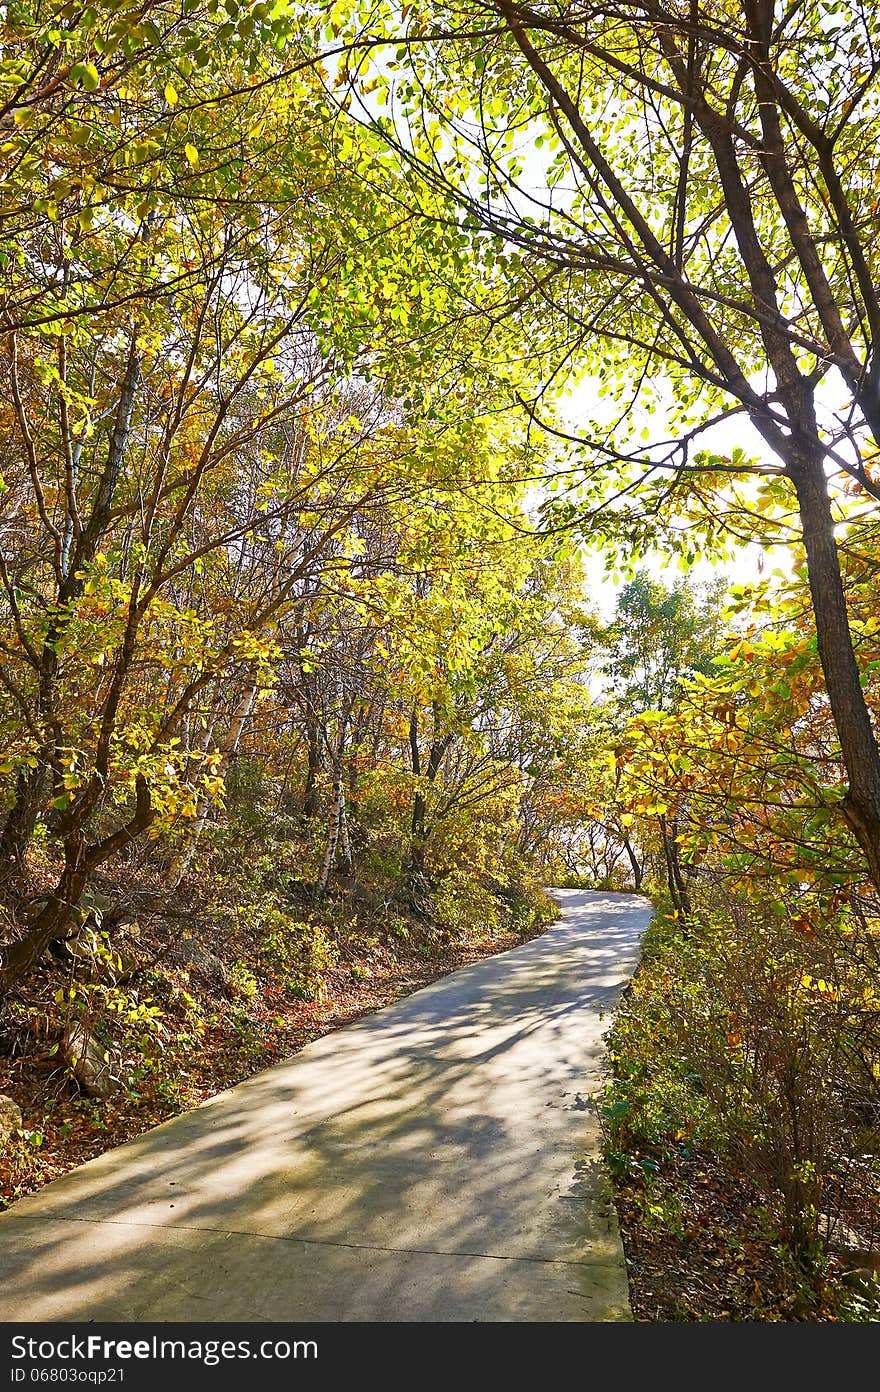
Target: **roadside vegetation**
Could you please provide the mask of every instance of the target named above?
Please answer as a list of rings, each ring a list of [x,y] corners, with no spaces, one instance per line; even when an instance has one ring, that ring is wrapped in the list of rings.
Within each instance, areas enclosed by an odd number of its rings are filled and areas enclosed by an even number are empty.
[[[5,1204],[77,1162],[443,971],[540,931],[555,912],[541,885],[568,883],[649,894],[658,908],[643,962],[610,1037],[614,1074],[603,1111],[639,1319],[877,1319],[880,1256],[880,615],[877,604],[880,395],[878,10],[862,0],[553,6],[493,0],[422,4],[121,0],[101,7],[28,0],[3,12],[0,54],[0,1190]]]
[[[622,674],[618,699],[630,714],[610,750],[603,797],[604,883],[631,884],[630,854],[640,858],[638,879],[657,905],[641,964],[609,1037],[613,1075],[605,1103],[606,1153],[616,1181],[637,1310],[652,1319],[870,1319],[878,1317],[880,1053],[880,1003],[877,998],[880,917],[875,893],[832,805],[841,776],[809,624],[803,579],[773,581],[733,591],[728,620],[738,626],[708,661],[694,658],[693,635],[713,632],[714,599],[686,623],[668,591],[645,582],[623,591],[618,608],[626,622],[634,594],[659,633],[645,651],[672,658],[652,670],[638,661]]]

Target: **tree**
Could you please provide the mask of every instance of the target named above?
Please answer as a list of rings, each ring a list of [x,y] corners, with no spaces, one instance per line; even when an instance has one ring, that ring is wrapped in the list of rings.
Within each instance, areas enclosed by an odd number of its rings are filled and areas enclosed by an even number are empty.
[[[684,681],[698,672],[709,671],[722,633],[720,610],[725,584],[723,578],[712,583],[701,596],[685,578],[669,589],[642,569],[623,588],[617,598],[615,616],[605,636],[609,654],[605,669],[622,712],[671,709]]]
[[[365,508],[430,486],[431,454],[391,448],[403,415],[421,410],[460,421],[493,392],[455,288],[460,230],[423,227],[389,188],[378,197],[359,170],[384,158],[375,138],[336,118],[323,97],[313,39],[264,7],[155,5],[67,15],[70,29],[56,26],[38,7],[17,15],[3,59],[5,275],[0,317],[3,519],[0,558],[0,718],[3,734],[0,880],[18,923],[0,965],[0,995],[14,986],[67,927],[91,875],[148,833],[166,835],[181,851],[181,822],[200,827],[256,701],[275,678],[282,620],[298,609],[320,559],[328,573],[349,568],[353,554],[341,543]],[[28,849],[38,823],[50,832],[56,881],[34,904],[27,872]],[[366,422],[352,413],[354,373],[379,383]],[[455,361],[439,365],[439,342]]]
[[[589,369],[619,402],[611,422],[580,434],[586,457],[580,508],[592,518],[617,496],[608,524],[621,522],[620,504],[636,499],[629,516],[634,536],[649,537],[665,504],[699,501],[708,534],[724,529],[724,485],[732,476],[781,476],[794,503],[806,556],[820,660],[848,779],[841,809],[880,887],[880,752],[856,663],[835,529],[842,478],[866,500],[880,498],[875,459],[880,442],[880,300],[874,191],[880,170],[877,99],[880,16],[867,0],[776,6],[769,0],[698,0],[686,6],[643,0],[624,7],[604,0],[541,7],[509,0],[475,0],[459,8],[413,7],[404,25],[373,14],[361,43],[401,42],[377,79],[389,88],[391,115],[370,116],[413,168],[456,202],[505,270],[537,351],[556,354],[546,382],[568,377],[572,360]],[[709,426],[747,417],[776,462],[696,448]],[[638,402],[664,406],[648,447],[624,436]],[[526,403],[537,419],[539,399]]]
[[[632,714],[675,709],[684,684],[697,673],[711,671],[722,630],[720,611],[725,582],[718,579],[701,596],[685,578],[669,589],[642,570],[628,583],[617,598],[615,618],[607,634],[610,654],[605,671],[611,682],[617,714],[617,734]],[[669,897],[680,917],[690,914],[686,867],[682,865],[679,842],[678,807],[669,816],[664,808],[657,818]],[[631,820],[626,813],[618,813],[617,828],[633,872],[636,887],[640,888],[643,872],[630,833]]]
[[[803,574],[785,582],[777,578],[754,587],[738,587],[738,601],[749,618],[747,629],[723,644],[710,670],[684,681],[671,709],[635,714],[620,735],[622,779],[634,809],[678,814],[680,837],[688,858],[704,878],[714,878],[737,893],[744,885],[753,898],[797,905],[807,899],[817,901],[823,915],[865,894],[865,868],[852,856],[849,838],[833,811],[845,778],[811,628],[808,585]],[[850,563],[847,567],[848,590],[869,705],[876,710],[877,641],[868,589],[870,572]]]

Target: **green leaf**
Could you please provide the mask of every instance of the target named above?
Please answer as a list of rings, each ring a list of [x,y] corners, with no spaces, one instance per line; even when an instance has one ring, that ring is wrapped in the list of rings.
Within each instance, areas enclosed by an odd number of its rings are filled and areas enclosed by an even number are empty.
[[[93,92],[100,86],[100,75],[94,64],[90,62],[81,62],[73,65],[70,70],[70,80],[79,85],[85,92]]]

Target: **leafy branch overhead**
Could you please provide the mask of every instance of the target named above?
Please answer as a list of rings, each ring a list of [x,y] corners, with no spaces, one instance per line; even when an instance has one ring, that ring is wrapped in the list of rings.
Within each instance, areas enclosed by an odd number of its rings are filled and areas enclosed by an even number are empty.
[[[61,1070],[59,1087],[133,1097],[137,1083],[184,1106],[187,1059],[231,1029],[248,1059],[247,1038],[376,962],[509,942],[550,913],[541,883],[650,892],[659,910],[643,973],[618,1032],[609,1144],[627,1184],[700,1148],[698,1163],[741,1163],[814,1295],[838,1227],[866,1235],[876,1213],[877,973],[880,801],[877,574],[880,425],[880,268],[878,262],[880,17],[868,0],[582,3],[146,0],[89,7],[29,0],[3,11],[0,62],[0,1011],[21,1068]]]

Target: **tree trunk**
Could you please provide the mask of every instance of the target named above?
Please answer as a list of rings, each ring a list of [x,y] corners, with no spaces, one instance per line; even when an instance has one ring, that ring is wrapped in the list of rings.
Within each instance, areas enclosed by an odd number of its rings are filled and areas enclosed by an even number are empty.
[[[412,811],[410,832],[411,836],[411,861],[417,856],[421,860],[423,859],[426,830],[427,801],[421,791],[417,790],[414,795]]]
[[[414,794],[410,825],[410,842],[406,868],[407,887],[411,896],[416,897],[424,888],[425,834],[425,824],[427,805],[426,800],[420,788],[416,787]],[[414,706],[411,713],[409,732],[409,741],[412,771],[414,778],[418,780],[421,776],[421,765],[419,745],[419,730],[418,709]]]
[[[687,919],[691,913],[689,897],[682,874],[678,853],[677,839],[674,826],[671,830],[664,813],[659,818],[663,848],[667,871],[667,882],[671,903],[676,916],[682,920]]]
[[[854,651],[828,489],[821,455],[790,461],[788,469],[797,494],[807,560],[808,575],[816,626],[818,651],[849,785],[841,806],[846,820],[865,856],[872,881],[880,891],[880,753],[864,696]]]
[[[317,810],[319,797],[318,779],[321,766],[321,739],[319,727],[315,721],[310,719],[307,724],[308,758],[307,772],[300,810],[300,821],[305,824],[314,817]]]
[[[33,834],[42,804],[46,770],[41,767],[34,771],[21,769],[17,775],[13,802],[0,836],[0,882],[24,872],[24,856]]]
[[[48,895],[46,905],[28,927],[24,936],[4,949],[0,963],[0,1000],[24,978],[50,945],[65,934],[67,922],[78,904],[92,871],[114,854],[128,845],[150,825],[155,816],[147,782],[139,775],[137,780],[135,807],[128,823],[98,842],[86,846],[80,831],[70,837],[64,844],[65,865],[55,889]]]
[[[84,568],[94,559],[108,522],[130,433],[135,399],[141,378],[141,355],[137,345],[137,335],[133,333],[130,340],[127,360],[105,462],[94,497],[90,520],[66,556],[62,545],[62,563],[54,605],[54,613],[45,636],[39,662],[39,688],[36,702],[38,715],[52,728],[52,696],[58,664],[57,641],[69,625],[73,611],[71,602],[81,594],[85,583]],[[8,814],[0,842],[0,876],[23,863],[42,804],[42,793],[47,769],[55,767],[58,751],[49,744],[36,770],[21,773],[16,783],[15,800]]]
[[[53,893],[49,896],[45,906],[29,926],[25,936],[5,949],[0,967],[0,1001],[32,970],[52,942],[65,935],[70,917],[84,891],[88,876],[79,858],[70,858]]]
[[[349,832],[348,817],[346,799],[343,791],[340,810],[339,835],[339,848],[341,852],[341,860],[343,872],[347,875],[353,875],[354,865]]]
[[[411,895],[415,901],[426,889],[425,861],[428,838],[427,816],[428,802],[424,791],[417,786],[414,793],[410,829],[410,843],[407,867],[407,883]],[[452,740],[452,734],[441,735],[438,730],[439,716],[436,705],[434,711],[434,731],[424,775],[430,786],[435,783],[445,754]],[[410,724],[409,738],[413,776],[418,780],[422,776],[419,744],[418,711],[413,708]]]
[[[636,891],[640,893],[644,871],[643,867],[640,863],[636,855],[629,836],[624,832],[622,837],[624,848],[628,858],[633,874],[634,886]]]
[[[345,794],[342,761],[340,756],[334,773],[333,788],[333,798],[324,855],[314,895],[316,903],[322,899],[326,891],[335,858],[344,811]]]

